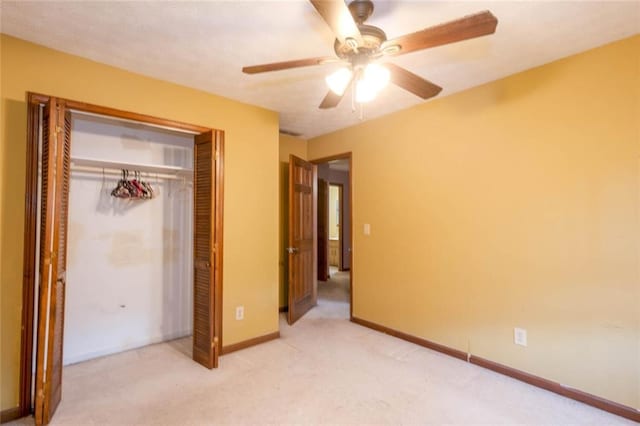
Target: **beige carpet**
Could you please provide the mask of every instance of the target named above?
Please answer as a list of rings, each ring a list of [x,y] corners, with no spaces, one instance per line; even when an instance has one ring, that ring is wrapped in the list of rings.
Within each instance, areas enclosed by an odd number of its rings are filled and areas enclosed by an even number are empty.
[[[189,360],[189,338],[151,346],[66,367],[64,371],[63,400],[53,421],[54,425],[133,424],[160,425],[243,424],[578,424],[602,425],[633,424],[629,421],[458,360],[348,322],[348,273],[338,273],[325,283],[319,283],[319,305],[291,328],[281,315],[281,339],[223,356],[218,370],[209,371]],[[23,419],[13,424],[32,424],[32,419]]]
[[[330,279],[326,281],[318,281],[318,291],[319,305],[323,305],[323,315],[332,310],[334,315],[339,315],[346,319],[349,319],[349,310],[350,290],[349,286],[350,274],[348,271],[339,271],[334,267],[330,267]]]

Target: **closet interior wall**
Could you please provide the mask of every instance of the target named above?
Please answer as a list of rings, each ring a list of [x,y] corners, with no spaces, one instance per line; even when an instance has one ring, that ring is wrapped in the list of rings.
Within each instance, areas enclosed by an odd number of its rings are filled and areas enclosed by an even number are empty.
[[[141,124],[101,117],[73,113],[72,117],[71,154],[72,161],[69,206],[66,303],[64,327],[64,365],[192,334],[193,318],[193,289],[192,250],[193,202],[192,193],[193,135],[161,129]],[[172,166],[182,172],[174,174],[142,172],[140,176],[154,188],[154,198],[145,200],[137,200],[116,198],[110,195],[120,178],[115,165],[120,163]],[[100,166],[80,167],[75,159],[90,159],[108,164],[103,171]],[[131,171],[130,180],[136,168],[123,166]]]

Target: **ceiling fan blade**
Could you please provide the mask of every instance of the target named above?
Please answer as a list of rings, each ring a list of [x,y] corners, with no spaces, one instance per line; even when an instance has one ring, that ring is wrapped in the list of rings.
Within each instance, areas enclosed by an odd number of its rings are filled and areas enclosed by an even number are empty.
[[[435,96],[441,92],[442,88],[401,67],[391,63],[387,63],[383,65],[390,71],[390,79],[393,83],[406,90],[424,99],[427,99]]]
[[[288,61],[265,64],[245,67],[241,68],[243,72],[249,74],[253,74],[287,69],[325,64],[338,61],[338,59],[334,57],[318,57],[314,58],[310,58]]]
[[[345,88],[345,89],[342,95],[339,95],[330,90],[329,90],[327,94],[321,103],[319,107],[321,109],[327,109],[336,107],[344,96],[350,89],[353,82],[353,76]]]
[[[329,90],[327,94],[319,106],[320,109],[327,109],[336,107],[339,103],[343,97],[334,93],[333,91]]]
[[[363,44],[362,37],[357,25],[354,20],[348,7],[343,0],[309,0],[328,25],[341,43],[344,43],[347,38],[351,38],[357,41],[359,46]]]
[[[381,47],[384,52],[386,48],[389,55],[397,55],[465,40],[495,33],[498,20],[490,11],[484,11],[436,26],[431,27],[384,42]],[[398,46],[400,50],[394,51],[394,46]]]

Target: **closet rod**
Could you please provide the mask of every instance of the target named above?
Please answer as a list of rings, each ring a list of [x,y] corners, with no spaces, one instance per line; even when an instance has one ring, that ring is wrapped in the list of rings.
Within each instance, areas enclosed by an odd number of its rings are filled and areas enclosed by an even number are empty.
[[[76,157],[72,157],[71,160],[72,166],[81,166],[94,167],[102,169],[115,169],[153,173],[161,173],[187,176],[191,176],[193,172],[193,169],[176,166],[166,165],[159,165],[136,163],[131,163],[116,161],[111,161],[92,158]]]
[[[73,173],[77,172],[82,173],[89,173],[101,175],[102,174],[122,177],[122,169],[109,168],[105,168],[94,166],[72,166],[71,171]],[[185,180],[189,182],[191,181],[191,175],[187,174],[172,174],[162,173],[142,172],[143,176],[141,177],[145,180],[161,179],[166,180]],[[129,178],[131,179],[135,177],[132,173],[130,173]],[[134,172],[136,170],[129,169],[130,172]]]

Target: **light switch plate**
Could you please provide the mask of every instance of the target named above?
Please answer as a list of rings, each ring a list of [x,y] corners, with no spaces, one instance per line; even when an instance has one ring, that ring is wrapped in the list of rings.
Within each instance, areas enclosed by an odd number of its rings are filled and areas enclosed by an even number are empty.
[[[364,224],[364,235],[370,235],[371,233],[371,228],[370,224]]]
[[[519,328],[515,327],[517,328],[514,328],[514,343],[518,345],[525,346],[527,346],[527,333],[526,329]]]

